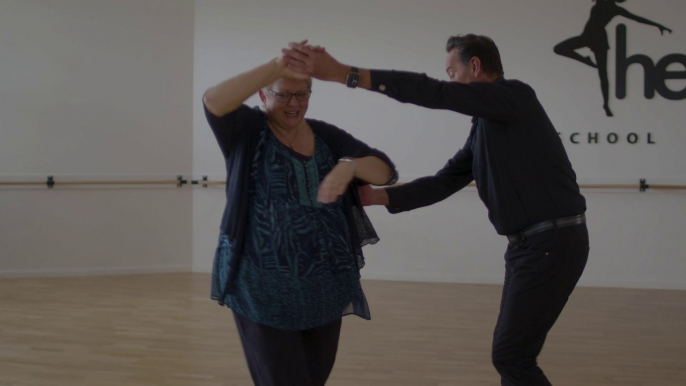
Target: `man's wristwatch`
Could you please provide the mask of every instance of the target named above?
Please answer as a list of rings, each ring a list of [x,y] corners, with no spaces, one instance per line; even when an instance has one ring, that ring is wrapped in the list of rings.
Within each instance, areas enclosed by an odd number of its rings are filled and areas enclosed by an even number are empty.
[[[359,80],[359,69],[355,67],[351,66],[350,71],[347,76],[346,79],[346,86],[350,88],[356,88],[358,84]]]

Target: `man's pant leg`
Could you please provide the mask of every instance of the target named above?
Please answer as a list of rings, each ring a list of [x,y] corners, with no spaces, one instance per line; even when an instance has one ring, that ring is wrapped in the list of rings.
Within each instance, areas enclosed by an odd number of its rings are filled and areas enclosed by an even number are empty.
[[[588,232],[584,224],[538,233],[518,245],[509,246],[505,255],[506,265],[506,277],[501,304],[501,310],[494,334],[492,357],[493,363],[501,376],[502,386],[536,386],[551,385],[537,364],[537,358],[544,344],[547,334],[559,316],[583,271],[588,257]]]

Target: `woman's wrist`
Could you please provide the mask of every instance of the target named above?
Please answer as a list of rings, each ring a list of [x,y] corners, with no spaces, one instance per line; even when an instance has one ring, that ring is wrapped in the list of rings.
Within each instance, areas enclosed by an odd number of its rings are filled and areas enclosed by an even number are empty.
[[[269,63],[271,66],[271,71],[270,82],[277,79],[284,77],[284,76],[286,72],[286,68],[284,64],[280,62],[280,58],[276,58],[272,59]]]
[[[356,176],[357,169],[357,165],[354,158],[350,157],[343,157],[338,160],[338,164],[349,165],[346,167],[350,167],[352,172],[352,177]]]

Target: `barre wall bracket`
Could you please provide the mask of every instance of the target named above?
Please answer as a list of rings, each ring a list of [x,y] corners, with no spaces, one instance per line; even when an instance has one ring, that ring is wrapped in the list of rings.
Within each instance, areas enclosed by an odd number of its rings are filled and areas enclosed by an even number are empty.
[[[648,189],[651,187],[646,183],[646,179],[640,179],[640,192],[644,192]]]

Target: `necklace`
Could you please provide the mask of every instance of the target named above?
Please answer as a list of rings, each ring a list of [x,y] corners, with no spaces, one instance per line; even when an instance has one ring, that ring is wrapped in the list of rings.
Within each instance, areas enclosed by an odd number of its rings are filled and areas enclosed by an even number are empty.
[[[277,129],[275,128],[270,124],[269,125],[272,129],[273,132],[282,137],[291,149],[293,149],[293,143],[295,140],[298,134],[300,125],[296,127],[295,134],[292,139],[289,140],[286,136]]]

